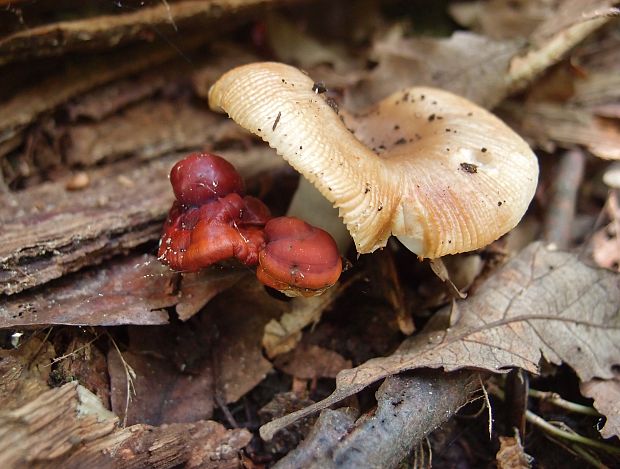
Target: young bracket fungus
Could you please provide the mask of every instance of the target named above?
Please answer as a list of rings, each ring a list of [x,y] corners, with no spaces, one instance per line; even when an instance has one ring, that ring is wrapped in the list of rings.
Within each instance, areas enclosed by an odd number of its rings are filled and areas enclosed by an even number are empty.
[[[319,294],[334,284],[338,279],[341,273],[342,265],[338,249],[334,240],[328,233],[305,222],[295,217],[281,217],[270,220],[265,227],[266,246],[259,254],[259,266],[257,270],[257,277],[262,283],[292,296],[311,296]]]
[[[195,153],[178,162],[171,170],[170,179],[176,198],[165,223],[158,254],[160,260],[175,270],[184,271],[196,271],[217,262],[234,257],[246,265],[255,265],[258,261],[259,250],[265,245],[263,227],[270,217],[269,209],[259,200],[248,196],[243,197],[244,187],[242,179],[233,166],[221,157],[206,153]]]
[[[206,153],[195,153],[178,162],[171,170],[170,179],[176,199],[165,223],[158,254],[160,260],[176,271],[195,271],[226,259],[235,258],[247,266],[260,264],[256,275],[261,282],[290,296],[310,296],[320,294],[336,282],[341,272],[341,262],[335,242],[327,233],[296,218],[286,217],[271,219],[268,208],[258,199],[244,195],[243,180],[232,165],[219,156]]]
[[[534,194],[538,175],[537,159],[527,144],[507,126],[492,114],[465,99],[438,89],[419,87],[397,93],[383,100],[363,114],[336,113],[323,95],[313,91],[314,81],[296,68],[278,63],[256,63],[235,68],[223,75],[209,90],[209,103],[212,109],[226,112],[235,121],[267,142],[298,171],[310,181],[338,210],[360,253],[371,252],[384,246],[392,233],[419,257],[436,258],[445,255],[477,249],[493,241],[514,227],[522,217]]]

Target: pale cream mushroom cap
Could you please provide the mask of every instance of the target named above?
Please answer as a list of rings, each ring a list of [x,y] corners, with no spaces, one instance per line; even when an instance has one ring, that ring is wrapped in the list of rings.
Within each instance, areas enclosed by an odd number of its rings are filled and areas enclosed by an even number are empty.
[[[463,98],[438,89],[415,87],[386,98],[364,113],[356,115],[334,111],[323,95],[313,92],[313,79],[296,68],[278,63],[255,63],[235,68],[223,75],[209,90],[209,103],[213,110],[224,111],[241,126],[261,137],[306,178],[337,208],[360,253],[371,252],[385,245],[390,235],[395,235],[413,252],[422,257],[433,258],[483,247],[512,229],[524,214],[534,194],[538,176],[537,159],[525,141],[494,115]]]

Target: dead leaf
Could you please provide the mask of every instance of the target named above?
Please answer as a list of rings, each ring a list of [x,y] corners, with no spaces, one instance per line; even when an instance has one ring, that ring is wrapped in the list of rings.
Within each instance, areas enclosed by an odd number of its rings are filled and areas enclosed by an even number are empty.
[[[277,368],[294,377],[304,379],[331,378],[335,378],[338,372],[344,369],[351,367],[351,361],[345,359],[339,354],[331,350],[316,345],[312,345],[301,343],[292,351],[277,357],[274,363]]]
[[[615,435],[620,438],[620,377],[616,376],[614,379],[608,380],[594,379],[580,384],[580,389],[583,395],[594,399],[594,407],[602,414],[606,416],[606,420],[605,425],[598,430],[604,438],[610,438]]]
[[[265,287],[256,281],[254,277],[249,276],[212,300],[201,319],[206,327],[214,328],[218,338],[214,351],[214,358],[217,389],[226,403],[235,402],[258,384],[272,368],[272,364],[263,357],[261,340],[265,326],[269,321],[283,314],[287,307],[287,303],[273,298],[265,291]]]
[[[498,469],[530,469],[533,458],[526,453],[521,443],[518,433],[515,431],[515,437],[499,437],[500,443],[500,448],[497,453],[496,458]]]
[[[211,365],[211,344],[209,339],[210,331],[199,328],[194,324],[187,323],[180,325],[172,325],[164,327],[137,328],[129,328],[130,350],[121,352],[122,358],[115,347],[111,347],[108,356],[108,366],[111,388],[111,406],[113,411],[129,425],[140,423],[155,425],[170,423],[194,422],[210,418],[213,410],[214,394],[214,380]],[[125,363],[135,372],[135,376],[130,378],[135,391],[127,405],[127,393],[131,388],[127,381],[128,375]]]
[[[261,436],[268,439],[280,428],[297,419],[333,404],[357,392],[381,378],[407,370],[422,367],[442,367],[447,371],[469,367],[499,372],[511,367],[519,367],[536,374],[541,358],[556,364],[564,362],[574,369],[583,382],[596,378],[609,379],[614,376],[612,368],[620,363],[620,285],[617,274],[587,266],[574,254],[550,251],[538,243],[533,243],[488,280],[474,295],[458,303],[460,319],[447,330],[426,328],[422,333],[406,340],[392,356],[372,359],[359,367],[338,373],[336,391],[323,401],[261,427]]]
[[[268,357],[272,358],[283,353],[293,350],[302,337],[302,330],[308,325],[318,323],[324,310],[349,286],[358,278],[354,277],[346,282],[340,282],[321,295],[307,298],[299,297],[291,300],[285,314],[277,320],[273,319],[266,324],[262,340],[262,344]]]
[[[176,306],[176,311],[179,317],[182,321],[186,321],[200,310],[213,298],[218,294],[230,288],[238,282],[242,277],[248,273],[247,270],[240,270],[229,267],[214,266],[196,273],[186,273],[182,275],[179,300]]]
[[[515,57],[511,60],[508,72],[508,78],[511,83],[510,91],[513,92],[522,89],[545,70],[558,61],[572,48],[620,13],[619,9],[613,7],[615,0],[563,0],[558,7],[549,12],[547,19],[536,28],[529,38],[530,46],[526,53]]]
[[[526,38],[548,17],[554,13],[557,7],[557,2],[552,1],[528,0],[519,0],[508,2],[501,0],[465,2],[451,3],[448,8],[451,15],[459,24],[478,33],[497,39]]]
[[[309,69],[320,64],[330,64],[337,71],[343,72],[353,68],[352,56],[341,44],[325,44],[300,29],[299,25],[294,24],[281,15],[273,12],[269,15],[267,22],[267,32],[269,44],[279,61],[294,64],[305,70]]]
[[[414,37],[407,38],[403,36],[404,31],[396,29],[374,44],[374,57],[379,65],[369,73],[368,77],[349,90],[345,96],[345,107],[350,110],[358,111],[401,89],[413,86],[433,86],[445,89],[465,97],[485,107],[492,107],[505,97],[508,87],[505,71],[511,59],[520,49],[521,41],[497,41],[473,33],[457,31],[449,38]]]
[[[600,158],[620,160],[620,125],[611,120],[595,117],[589,109],[571,107],[561,104],[547,102],[529,103],[522,106],[513,102],[508,102],[499,109],[503,117],[506,117],[521,135],[547,151],[553,152],[557,146],[568,149],[575,145],[583,145],[592,153]]]

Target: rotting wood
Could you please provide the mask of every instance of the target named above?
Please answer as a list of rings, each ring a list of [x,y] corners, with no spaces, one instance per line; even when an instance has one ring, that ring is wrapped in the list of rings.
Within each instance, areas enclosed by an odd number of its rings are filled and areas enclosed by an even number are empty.
[[[172,192],[168,179],[169,169],[182,155],[172,155],[151,161],[146,164],[132,160],[89,171],[91,184],[81,191],[66,191],[64,181],[46,184],[13,194],[0,194],[0,223],[2,227],[0,234],[0,293],[11,294],[42,284],[88,265],[92,265],[146,242],[155,240],[159,237],[163,220],[173,200]],[[262,145],[244,152],[230,151],[225,155],[246,179],[262,171],[287,164],[280,158],[270,158],[274,151]]]
[[[0,40],[0,65],[27,58],[58,55],[75,50],[90,50],[100,48],[114,47],[130,41],[153,41],[161,35],[168,36],[174,34],[181,26],[184,31],[190,29],[207,31],[216,21],[219,29],[226,17],[238,21],[243,15],[247,15],[257,8],[275,2],[271,0],[212,0],[207,2],[186,1],[178,2],[157,2],[155,6],[139,8],[135,10],[118,10],[127,12],[114,15],[102,15],[90,18],[41,25],[16,32]]]
[[[100,267],[65,276],[48,285],[8,297],[0,305],[0,328],[11,328],[29,326],[39,327],[52,324],[110,326],[125,324],[140,324],[144,325],[163,324],[168,323],[168,313],[161,310],[177,303],[178,299],[175,286],[178,280],[178,274],[169,270],[158,262],[154,256],[144,255],[133,255],[112,260]]]
[[[190,467],[233,468],[239,466],[239,451],[249,443],[252,435],[245,429],[226,430],[221,424],[211,421],[202,421],[185,424],[173,424],[157,427],[141,424],[121,429],[117,427],[117,418],[103,407],[99,401],[74,381],[44,393],[28,404],[14,410],[0,412],[0,466],[15,468],[61,467],[66,468],[95,467],[152,468],[168,468],[186,464]]]

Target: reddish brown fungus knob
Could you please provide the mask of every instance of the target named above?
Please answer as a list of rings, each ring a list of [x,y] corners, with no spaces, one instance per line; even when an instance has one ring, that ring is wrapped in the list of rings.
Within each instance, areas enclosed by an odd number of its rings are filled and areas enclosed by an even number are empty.
[[[243,180],[232,164],[219,156],[207,153],[193,153],[175,164],[170,173],[170,179],[176,199],[183,205],[200,205],[211,199],[224,196],[231,193],[244,194]]]
[[[231,258],[235,258],[247,265],[256,265],[258,261],[258,254],[265,244],[262,227],[270,218],[269,209],[259,200],[250,196],[242,197],[243,181],[232,165],[222,158],[211,154],[193,154],[182,160],[173,167],[170,178],[177,200],[170,210],[165,225],[158,253],[160,260],[176,270],[183,271],[195,271],[219,261]]]
[[[327,232],[312,226],[301,220],[293,217],[280,217],[270,220],[265,227],[265,234],[266,246],[260,253],[257,274],[258,279],[264,284],[281,291],[290,296],[311,296],[319,294],[334,284],[339,278],[342,268],[341,261],[335,241]]]

